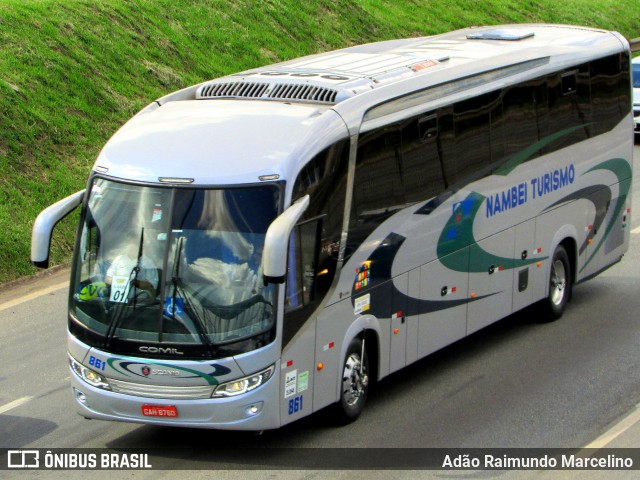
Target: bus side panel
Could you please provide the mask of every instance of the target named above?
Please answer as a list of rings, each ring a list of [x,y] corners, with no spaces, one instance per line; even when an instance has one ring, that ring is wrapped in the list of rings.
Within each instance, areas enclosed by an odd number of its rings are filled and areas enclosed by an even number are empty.
[[[353,308],[350,301],[342,301],[322,310],[318,317],[316,325],[315,354],[315,366],[317,370],[314,379],[313,404],[316,411],[337,401],[339,397],[338,387],[339,383],[341,363],[340,353],[343,348],[344,331],[353,320]]]
[[[472,333],[512,313],[512,287],[513,277],[511,273],[514,263],[510,253],[514,251],[515,231],[511,228],[478,242],[471,248],[469,290],[470,302],[468,306],[467,335]],[[496,258],[487,257],[486,252],[492,253]]]
[[[598,254],[598,246],[600,239],[603,235],[606,223],[600,228],[598,217],[603,216],[610,217],[609,207],[611,203],[610,196],[611,189],[607,188],[603,188],[591,195],[588,199],[588,207],[589,211],[586,218],[585,235],[585,241],[579,244],[580,261],[577,272],[580,277],[591,275],[598,272],[602,268],[603,260],[602,253]],[[607,203],[603,203],[602,197],[604,197]]]
[[[280,393],[280,410],[281,426],[308,415],[314,411],[313,394],[315,367],[315,357],[314,353],[315,343],[315,321],[312,319],[287,346],[282,353],[281,366]]]
[[[541,245],[535,244],[535,228],[536,224],[535,220],[530,220],[515,227],[515,264],[513,272],[513,311],[515,312],[530,305],[543,298],[545,294],[544,262],[538,260],[544,257],[545,253]],[[527,260],[536,260],[535,262],[528,263]]]
[[[389,322],[390,334],[390,354],[389,373],[396,371],[405,366],[407,361],[407,303],[407,299],[409,274],[404,274],[392,279],[395,286],[393,290],[392,309]]]
[[[619,192],[629,192],[624,199],[624,205],[618,215],[617,219],[614,219],[613,229],[604,245],[604,253],[609,256],[612,260],[616,257],[618,257],[628,250],[630,240],[631,206],[632,178],[628,178],[619,184]]]
[[[625,204],[618,214],[617,218],[612,218],[613,226],[609,236],[605,239],[603,247],[605,258],[609,261],[613,261],[628,249],[629,235],[630,216],[627,209],[631,207],[631,203],[629,198],[625,198],[621,201]],[[626,189],[630,192],[631,178],[619,184],[620,191]],[[619,198],[613,200],[614,204],[618,202]]]
[[[419,337],[418,350],[418,356],[423,357],[440,349],[466,336],[468,285],[469,247],[467,247],[450,254],[443,258],[424,265],[420,268],[421,298],[426,299],[433,302],[433,307],[420,314],[418,333]],[[446,261],[450,265],[459,265],[457,269],[451,269],[444,266],[442,260]]]
[[[418,359],[419,327],[420,321],[420,315],[407,310],[406,315],[406,328],[407,332],[406,347],[406,364],[408,365],[414,362]],[[409,286],[408,285],[410,298],[419,298],[420,294],[421,268],[415,268],[409,272],[408,276]]]

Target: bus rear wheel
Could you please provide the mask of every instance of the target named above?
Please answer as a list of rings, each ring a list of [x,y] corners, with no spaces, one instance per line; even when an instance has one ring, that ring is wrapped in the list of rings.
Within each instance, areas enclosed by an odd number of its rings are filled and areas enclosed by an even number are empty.
[[[341,381],[340,386],[340,401],[336,404],[337,412],[337,419],[340,425],[345,425],[354,421],[359,417],[364,408],[369,389],[369,364],[367,352],[361,338],[355,338],[351,342],[345,356]]]
[[[553,254],[550,272],[549,285],[549,294],[545,302],[544,321],[554,321],[558,319],[563,315],[570,297],[572,284],[570,263],[568,254],[563,246],[558,246]]]

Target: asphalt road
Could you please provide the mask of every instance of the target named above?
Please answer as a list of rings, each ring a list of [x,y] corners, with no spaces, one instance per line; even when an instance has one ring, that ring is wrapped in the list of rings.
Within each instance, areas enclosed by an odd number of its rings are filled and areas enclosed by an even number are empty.
[[[225,448],[240,450],[250,447],[342,448],[439,447],[582,447],[588,445],[640,402],[640,261],[640,182],[636,173],[631,228],[631,247],[624,260],[598,277],[575,288],[572,304],[559,322],[539,324],[530,310],[516,314],[383,380],[359,421],[342,429],[330,426],[322,412],[279,430],[257,435],[243,433],[167,428],[85,420],[75,413],[68,383],[69,375],[66,358],[66,272],[60,272],[0,293],[0,448],[58,447],[161,448],[169,452],[178,447],[218,450]],[[335,471],[329,474],[316,471],[260,472],[219,471],[216,478],[371,478],[372,473]],[[117,477],[168,478],[183,475],[177,471],[119,473]],[[79,472],[31,472],[35,474],[83,479],[87,474]],[[171,459],[177,467],[194,468],[182,455]],[[192,472],[190,478],[212,478],[214,472]],[[640,172],[640,147],[635,148],[635,169]],[[234,464],[238,458],[217,457],[222,463]],[[482,479],[501,475],[485,471]],[[395,475],[415,478],[417,472]],[[215,461],[205,467],[216,470]],[[100,472],[106,478],[114,473]],[[346,450],[345,456],[358,450]],[[19,472],[5,472],[19,477]],[[421,472],[424,477],[435,473]]]

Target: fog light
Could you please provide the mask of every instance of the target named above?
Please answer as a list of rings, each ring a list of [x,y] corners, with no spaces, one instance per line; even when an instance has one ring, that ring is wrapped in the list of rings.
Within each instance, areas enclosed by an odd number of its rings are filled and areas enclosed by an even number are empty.
[[[264,403],[260,402],[247,406],[245,409],[245,414],[248,416],[254,416],[260,413],[262,409]]]
[[[79,403],[86,404],[86,395],[82,392],[74,388],[74,391],[76,399]]]

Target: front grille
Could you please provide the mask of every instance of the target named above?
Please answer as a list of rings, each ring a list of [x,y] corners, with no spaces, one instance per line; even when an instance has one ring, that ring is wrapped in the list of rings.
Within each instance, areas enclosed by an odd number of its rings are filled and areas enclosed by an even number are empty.
[[[112,379],[108,379],[109,384],[114,392],[128,395],[152,398],[181,400],[200,399],[206,399],[211,397],[214,387],[212,386],[177,386],[155,385],[133,383]]]

